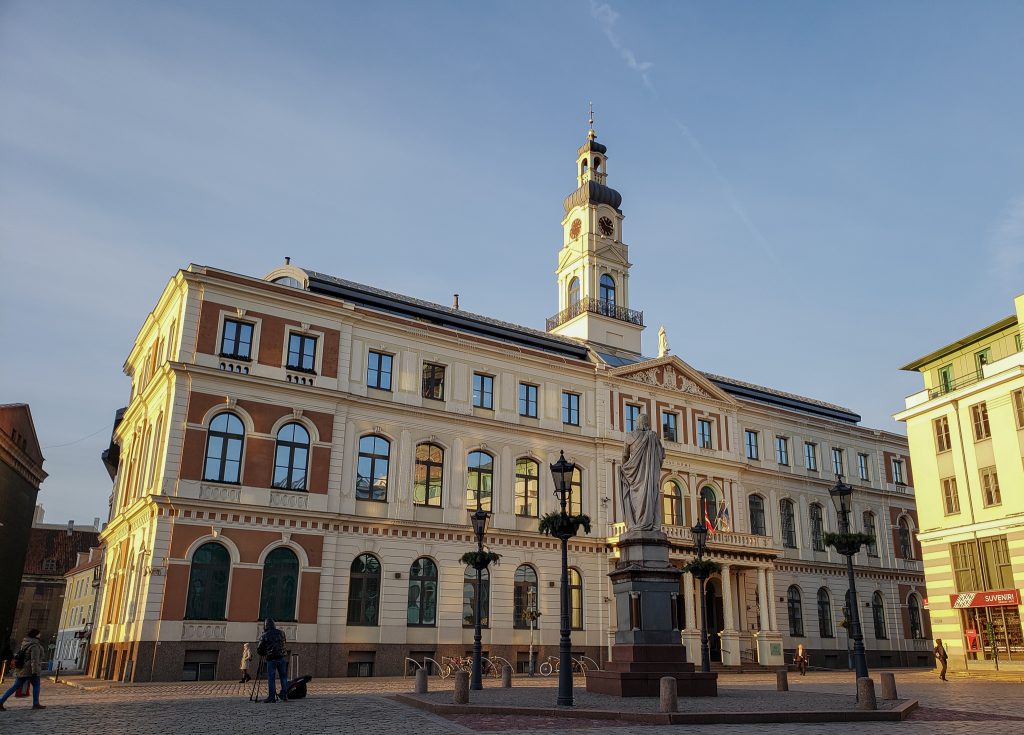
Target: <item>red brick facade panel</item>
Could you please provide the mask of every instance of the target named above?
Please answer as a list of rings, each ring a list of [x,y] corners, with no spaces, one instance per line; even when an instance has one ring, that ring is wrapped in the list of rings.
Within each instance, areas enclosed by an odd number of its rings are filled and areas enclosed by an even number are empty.
[[[190,569],[187,565],[173,564],[167,566],[166,582],[161,614],[161,620],[179,621],[184,618],[188,581]]]
[[[326,494],[328,491],[328,481],[331,453],[330,449],[323,447],[312,447],[311,461],[309,469],[309,480],[307,486],[308,492],[316,494]]]
[[[298,622],[303,623],[316,623],[319,597],[320,574],[315,572],[303,572],[301,576]]]
[[[311,567],[320,567],[322,563],[323,543],[323,537],[318,535],[298,534],[293,534],[291,540],[301,546],[306,553]]]
[[[227,609],[227,620],[235,622],[245,622],[258,620],[262,579],[262,570],[257,568],[245,568],[233,567],[231,571],[230,584],[230,592]]]

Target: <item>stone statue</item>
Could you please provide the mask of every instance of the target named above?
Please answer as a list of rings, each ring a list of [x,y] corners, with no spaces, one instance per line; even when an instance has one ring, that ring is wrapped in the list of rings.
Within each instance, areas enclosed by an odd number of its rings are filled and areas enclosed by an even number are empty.
[[[658,434],[651,430],[650,419],[644,412],[638,416],[636,429],[630,433],[625,442],[622,465],[619,474],[622,515],[627,531],[660,531],[662,523],[660,496],[660,478],[665,452]]]
[[[665,327],[662,325],[659,329],[658,335],[659,341],[659,357],[664,357],[670,352],[670,348]]]

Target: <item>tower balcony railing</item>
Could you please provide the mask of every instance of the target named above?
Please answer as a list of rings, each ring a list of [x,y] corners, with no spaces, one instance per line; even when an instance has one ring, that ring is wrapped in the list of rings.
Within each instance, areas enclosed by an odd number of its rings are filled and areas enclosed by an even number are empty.
[[[643,327],[643,312],[617,305],[612,301],[590,297],[586,297],[579,300],[546,321],[546,331],[550,331],[584,313],[593,313]]]

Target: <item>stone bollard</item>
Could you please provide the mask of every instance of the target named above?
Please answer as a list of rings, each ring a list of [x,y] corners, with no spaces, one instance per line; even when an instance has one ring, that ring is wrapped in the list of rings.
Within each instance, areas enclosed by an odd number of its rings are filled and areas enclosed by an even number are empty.
[[[777,670],[777,691],[789,691],[788,678],[788,670]]]
[[[882,672],[880,675],[880,681],[881,699],[886,700],[894,700],[898,699],[894,674],[891,672]]]
[[[673,676],[666,676],[660,678],[660,712],[678,712],[677,680]]]
[[[453,698],[455,704],[469,704],[469,672],[465,671],[459,671],[455,673],[455,684]]]
[[[415,693],[420,694],[428,693],[428,680],[426,668],[420,668],[416,670],[415,679]]]
[[[862,677],[857,679],[857,708],[864,710],[877,710],[877,703],[873,679],[869,677]]]
[[[501,674],[501,682],[502,688],[512,688],[512,669],[508,666],[503,666]]]

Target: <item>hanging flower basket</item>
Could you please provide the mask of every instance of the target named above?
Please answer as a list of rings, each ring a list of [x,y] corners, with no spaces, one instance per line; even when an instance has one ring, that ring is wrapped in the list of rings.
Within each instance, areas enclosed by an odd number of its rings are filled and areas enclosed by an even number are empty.
[[[870,544],[875,541],[875,537],[869,534],[858,532],[853,532],[849,533],[824,533],[824,545],[834,547],[838,553],[842,555],[851,556],[857,553],[862,546]]]
[[[708,559],[701,560],[693,560],[683,567],[683,571],[691,574],[699,579],[705,579],[717,572],[721,571],[721,564]]]
[[[482,552],[478,551],[471,551],[463,554],[459,561],[465,565],[481,571],[487,568],[489,565],[498,563],[502,555],[493,552],[487,551]]]
[[[570,515],[557,512],[546,513],[540,520],[538,528],[540,533],[560,538],[564,537],[568,538],[577,535],[581,527],[587,535],[591,532],[591,518],[586,514]]]
[[[523,619],[528,622],[536,622],[542,614],[539,610],[532,609],[528,609],[523,612]]]

